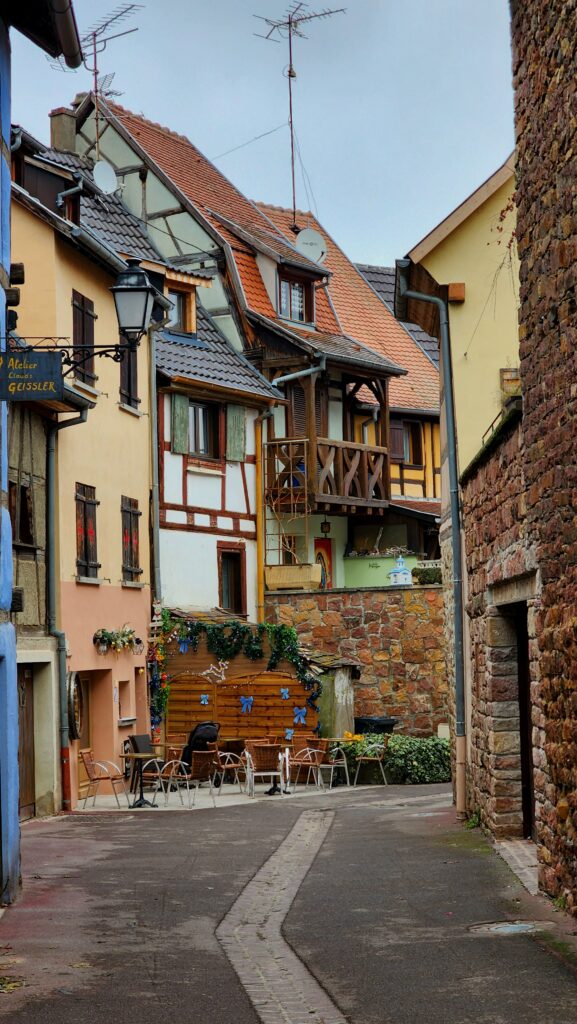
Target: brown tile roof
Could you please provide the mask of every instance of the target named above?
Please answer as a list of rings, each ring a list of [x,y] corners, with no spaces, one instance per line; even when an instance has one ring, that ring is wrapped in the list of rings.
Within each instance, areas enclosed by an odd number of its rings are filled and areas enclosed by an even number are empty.
[[[297,211],[297,222],[302,228],[312,227],[320,232],[329,244],[325,266],[333,273],[327,287],[343,332],[362,339],[364,343],[408,370],[408,376],[392,380],[390,386],[391,406],[406,409],[438,409],[440,401],[438,372],[424,353],[373,291],[353,264],[311,213]],[[291,230],[292,211],[259,202],[258,207],[286,234]]]
[[[267,292],[257,264],[254,250],[264,243],[275,251],[282,261],[294,261],[323,277],[327,269],[294,252],[294,233],[279,224],[255,203],[248,199],[211,164],[187,138],[131,112],[107,100],[103,104],[157,165],[174,183],[231,248],[248,308],[265,317],[279,319]],[[348,323],[340,322],[340,308],[334,311],[325,290],[319,288],[316,292],[317,328],[323,334],[343,336],[343,345],[348,346],[349,335],[360,339],[383,358],[381,365],[406,365],[399,352],[386,351],[385,347],[373,344],[370,337],[365,335],[365,324],[363,320],[353,323],[354,316],[348,317]],[[409,408],[424,407],[424,401],[417,401],[409,388],[404,405]],[[390,316],[389,332],[394,333],[397,329],[396,321]],[[435,402],[428,402],[427,408],[439,403]],[[383,305],[373,296],[378,306]]]
[[[390,502],[390,508],[394,510],[397,509],[404,511],[430,515],[439,518],[441,514],[441,504],[440,500],[428,500],[408,499],[402,496],[392,496]]]

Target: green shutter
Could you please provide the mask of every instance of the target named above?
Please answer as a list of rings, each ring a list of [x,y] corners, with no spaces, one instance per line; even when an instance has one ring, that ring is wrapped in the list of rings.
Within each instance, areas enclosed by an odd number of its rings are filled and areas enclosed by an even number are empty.
[[[181,394],[173,393],[172,398],[171,449],[173,453],[180,454],[188,454],[189,450],[188,433],[189,407],[189,401],[187,396]]]
[[[245,459],[246,439],[245,408],[241,406],[231,405],[227,405],[227,436],[226,457],[227,461],[234,462],[241,462]]]

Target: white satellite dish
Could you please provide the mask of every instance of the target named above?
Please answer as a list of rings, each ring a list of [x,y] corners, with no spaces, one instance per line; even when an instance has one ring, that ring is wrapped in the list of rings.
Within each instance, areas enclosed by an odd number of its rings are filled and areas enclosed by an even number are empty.
[[[105,194],[111,194],[118,190],[118,181],[113,167],[106,160],[100,160],[95,163],[93,170],[93,179],[96,186]]]
[[[295,245],[298,252],[315,262],[322,264],[326,258],[328,250],[327,244],[321,234],[315,230],[310,228],[305,228],[299,232],[296,238]]]

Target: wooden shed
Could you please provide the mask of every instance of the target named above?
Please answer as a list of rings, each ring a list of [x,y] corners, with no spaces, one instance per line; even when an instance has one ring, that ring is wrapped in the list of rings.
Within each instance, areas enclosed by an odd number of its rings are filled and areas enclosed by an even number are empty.
[[[220,723],[220,739],[229,740],[274,736],[287,741],[299,735],[318,731],[322,667],[315,664],[314,657],[300,649],[294,631],[284,626],[256,626],[227,616],[219,610],[188,615],[181,612],[164,610],[153,623],[149,655],[152,725],[159,728],[162,720],[165,735],[188,734],[193,727],[203,721],[214,721]]]

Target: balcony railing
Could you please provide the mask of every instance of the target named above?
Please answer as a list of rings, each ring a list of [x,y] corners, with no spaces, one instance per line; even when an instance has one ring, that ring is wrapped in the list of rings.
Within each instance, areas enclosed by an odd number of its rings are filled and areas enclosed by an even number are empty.
[[[268,504],[276,508],[279,513],[309,509],[321,505],[336,505],[352,507],[387,507],[389,499],[389,461],[387,448],[319,437],[312,447],[306,439],[282,439],[268,442],[266,446],[266,496]]]

